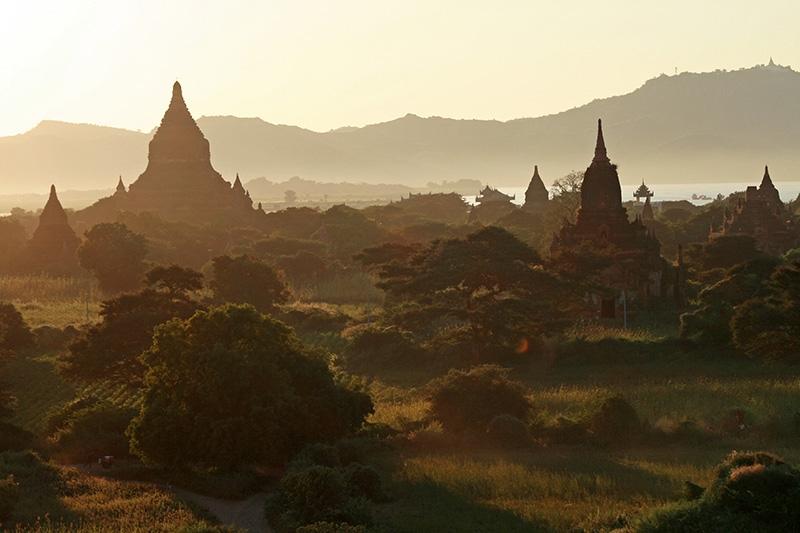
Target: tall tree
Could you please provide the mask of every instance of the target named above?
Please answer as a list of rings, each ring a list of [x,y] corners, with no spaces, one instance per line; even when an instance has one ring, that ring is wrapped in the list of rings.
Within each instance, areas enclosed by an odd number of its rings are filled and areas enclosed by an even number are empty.
[[[147,253],[147,242],[144,236],[132,232],[124,224],[116,223],[102,223],[94,226],[86,233],[85,240],[78,250],[78,254],[81,266],[93,273],[98,280],[101,289],[105,292],[111,294],[132,290],[140,286],[146,267],[144,260]]]
[[[285,284],[279,277],[276,271],[268,264],[248,255],[236,256],[238,257],[222,256],[214,258],[212,262],[212,268],[213,274],[210,286],[214,292],[214,298],[220,302],[252,304],[258,311],[267,312],[274,310],[275,306],[286,302],[289,296],[289,292]]]
[[[129,429],[132,449],[146,461],[174,467],[179,466],[231,467],[254,462],[276,464],[283,462],[306,443],[337,438],[358,428],[373,408],[368,395],[346,389],[335,382],[324,358],[307,350],[284,324],[258,313],[252,306],[228,305],[198,312],[188,320],[173,320],[157,328],[152,347],[142,356],[147,369],[145,394],[140,412]]]

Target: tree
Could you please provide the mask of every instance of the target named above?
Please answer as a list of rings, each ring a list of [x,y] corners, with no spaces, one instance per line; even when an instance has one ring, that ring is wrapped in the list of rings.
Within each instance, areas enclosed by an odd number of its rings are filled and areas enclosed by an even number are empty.
[[[434,419],[438,420],[446,431],[458,433],[469,432],[478,434],[485,432],[490,422],[497,416],[510,415],[522,420],[526,419],[531,407],[525,387],[520,383],[509,379],[508,370],[495,365],[481,365],[467,370],[452,369],[444,376],[431,382],[428,387],[430,391],[430,412]]]
[[[200,290],[203,286],[203,274],[192,269],[181,267],[177,265],[169,266],[157,266],[148,271],[145,276],[145,284],[158,290],[162,290],[174,296],[182,295],[185,296],[190,292]]]
[[[214,293],[215,299],[220,302],[245,303],[250,304],[260,311],[267,312],[274,310],[275,306],[286,302],[289,296],[289,292],[285,284],[271,266],[249,255],[243,255],[238,257],[222,256],[217,257],[212,260],[213,278],[210,285]]]
[[[197,313],[187,320],[173,320],[157,328],[151,348],[142,356],[147,369],[145,393],[140,412],[129,428],[132,450],[146,461],[173,467],[197,466],[230,468],[252,462],[280,464],[307,443],[338,438],[360,427],[373,407],[368,395],[347,389],[335,382],[325,359],[305,348],[286,325],[257,312],[252,306],[228,304]]]
[[[14,271],[19,268],[20,259],[24,254],[27,237],[24,227],[15,218],[9,217],[0,217],[0,271],[7,273]]]
[[[0,303],[0,355],[26,348],[33,344],[33,337],[29,327],[20,313],[12,303]]]
[[[144,370],[138,356],[151,345],[154,327],[173,318],[188,318],[201,306],[190,295],[189,291],[196,289],[200,278],[200,273],[178,267],[157,267],[146,274],[145,279],[150,286],[134,294],[126,294],[104,301],[101,305],[100,322],[89,327],[69,348],[69,352],[61,356],[62,371],[68,376],[85,380],[110,378],[135,386],[141,381]]]
[[[518,352],[525,352],[543,333],[555,331],[564,326],[570,310],[578,301],[571,287],[544,270],[538,254],[507,231],[496,227],[486,227],[461,239],[436,241],[415,254],[407,254],[406,250],[388,247],[366,250],[358,257],[379,275],[378,286],[387,292],[389,307],[387,315],[400,328],[422,333],[427,331],[439,339],[438,348],[470,355],[474,361],[492,360]]]
[[[766,359],[800,361],[800,261],[780,267],[772,274],[767,293],[747,301],[736,308],[731,323],[734,345],[752,357],[757,357]]]
[[[293,190],[286,190],[284,194],[284,199],[285,203],[290,204],[294,204],[297,200],[297,193]]]
[[[722,280],[704,289],[699,293],[694,309],[680,316],[680,337],[711,344],[726,345],[731,342],[731,320],[737,307],[748,300],[765,296],[769,292],[768,280],[779,264],[779,259],[765,256],[741,264],[727,270]]]
[[[124,224],[116,223],[102,223],[94,226],[86,233],[85,240],[78,250],[78,254],[81,266],[92,272],[98,280],[100,287],[104,292],[112,294],[135,289],[140,285],[145,268],[144,259],[147,253],[147,242],[144,236],[131,232]]]

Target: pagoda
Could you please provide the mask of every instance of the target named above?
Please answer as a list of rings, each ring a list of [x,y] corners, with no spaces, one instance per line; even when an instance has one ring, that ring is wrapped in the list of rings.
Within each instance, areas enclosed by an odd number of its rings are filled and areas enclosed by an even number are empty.
[[[120,179],[114,197],[119,201],[111,202],[103,199],[79,213],[79,217],[91,224],[108,217],[108,211],[153,212],[164,219],[197,223],[216,222],[220,223],[251,221],[258,211],[254,209],[250,197],[237,176],[235,185],[231,186],[212,166],[209,143],[193,118],[184,100],[181,85],[176,81],[173,86],[171,100],[159,126],[149,144],[148,164],[145,170],[130,186],[126,193]]]
[[[633,196],[639,203],[642,197],[648,199],[655,194],[648,188],[643,179],[641,185],[634,191]]]
[[[778,191],[772,182],[768,167],[766,165],[760,186],[748,186],[743,198],[739,198],[733,210],[726,209],[721,227],[716,228],[712,227],[708,239],[712,240],[724,235],[750,235],[755,239],[757,247],[764,252],[778,255],[800,244],[800,237],[796,220],[782,202]]]
[[[57,274],[65,274],[73,271],[78,267],[76,253],[79,243],[79,239],[69,224],[67,216],[58,198],[55,186],[51,185],[49,197],[39,217],[39,223],[28,245],[28,261],[32,269]]]
[[[534,165],[534,172],[527,189],[525,193],[525,201],[522,208],[529,210],[534,210],[542,207],[547,204],[549,198],[549,194],[539,174],[538,165]]]
[[[612,164],[608,156],[603,134],[602,121],[598,120],[597,138],[593,160],[585,172],[581,190],[581,201],[575,224],[565,221],[559,233],[554,236],[551,246],[551,254],[557,263],[586,261],[591,256],[607,256],[609,265],[594,273],[602,285],[626,291],[630,296],[637,295],[643,297],[664,295],[674,276],[666,262],[660,255],[660,243],[652,231],[645,226],[640,218],[630,221],[622,204],[621,188],[616,165]],[[609,302],[603,301],[604,316],[614,317],[614,309]]]
[[[473,223],[492,224],[507,215],[517,210],[517,206],[512,203],[515,197],[504,193],[487,185],[480,191],[475,200],[476,204],[470,210],[468,218],[468,222]]]

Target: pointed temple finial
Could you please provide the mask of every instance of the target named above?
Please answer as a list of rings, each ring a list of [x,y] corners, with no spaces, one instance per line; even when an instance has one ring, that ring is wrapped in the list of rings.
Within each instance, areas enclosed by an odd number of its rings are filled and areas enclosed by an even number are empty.
[[[762,181],[760,186],[761,188],[766,187],[774,188],[774,184],[772,182],[771,177],[769,173],[768,165],[765,165],[764,175],[763,176]]]
[[[603,135],[602,124],[602,119],[598,119],[598,128],[596,145],[595,152],[594,161],[605,162],[609,161]]]
[[[126,189],[123,181],[121,176],[120,174],[118,181],[118,183],[116,187],[116,192],[118,193],[122,193],[126,192]]]
[[[180,83],[176,80],[173,85],[173,97],[181,97],[182,99],[182,89]]]
[[[49,195],[51,199],[55,198],[57,201],[57,197],[56,188],[54,184],[51,184],[50,192]]]
[[[535,165],[534,169],[534,173],[532,177],[541,179],[539,173],[538,169],[538,165]]]

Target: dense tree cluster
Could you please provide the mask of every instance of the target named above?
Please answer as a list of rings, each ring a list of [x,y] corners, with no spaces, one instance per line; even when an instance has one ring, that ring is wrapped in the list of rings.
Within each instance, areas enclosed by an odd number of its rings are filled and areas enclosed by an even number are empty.
[[[196,313],[187,320],[173,320],[157,328],[151,348],[142,357],[146,367],[145,392],[141,410],[130,427],[132,449],[146,461],[171,466],[209,466],[228,467],[251,463],[281,463],[306,443],[338,438],[360,427],[373,408],[369,395],[346,388],[336,382],[323,355],[308,351],[284,324],[263,315],[250,306],[225,305]]]

